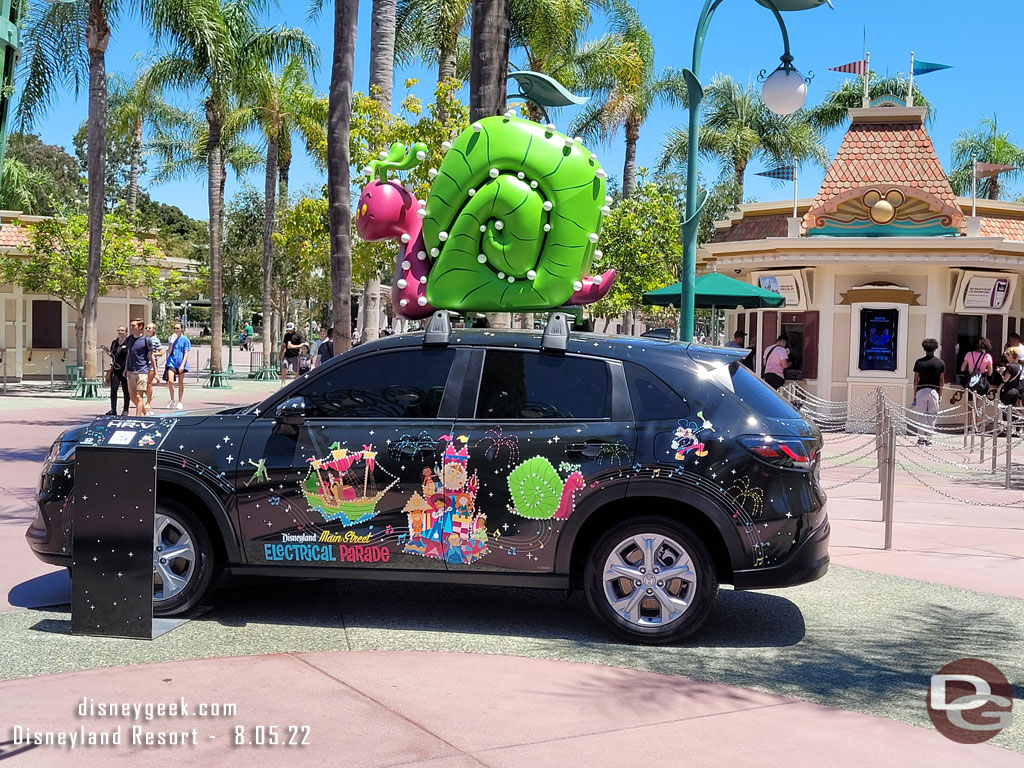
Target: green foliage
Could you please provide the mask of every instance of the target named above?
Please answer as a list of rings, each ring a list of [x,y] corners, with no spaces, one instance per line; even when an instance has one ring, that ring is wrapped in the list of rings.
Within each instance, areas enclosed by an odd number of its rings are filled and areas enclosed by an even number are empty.
[[[208,231],[206,222],[194,219],[186,215],[178,207],[154,201],[147,193],[140,193],[136,221],[139,230],[155,232],[158,245],[168,258],[187,259],[205,259],[204,243],[208,242]]]
[[[326,198],[304,196],[293,205],[281,211],[277,233],[273,235],[278,254],[274,262],[275,283],[296,297],[301,297],[319,307],[328,307],[331,297],[330,260],[330,240],[328,202]]]
[[[1024,149],[1012,142],[1010,131],[999,130],[998,119],[994,116],[980,120],[977,130],[960,132],[951,147],[951,171],[949,178],[954,191],[961,195],[971,195],[974,157],[981,163],[1016,166],[1018,170],[1006,172],[997,176],[978,180],[977,190],[979,198],[998,199],[1009,192],[1004,185],[1005,181],[1015,181],[1024,177]]]
[[[129,168],[131,156],[131,142],[108,129],[104,186],[105,192],[105,207],[109,210],[119,203],[123,203],[126,197],[129,175]],[[73,145],[81,174],[86,175],[89,155],[88,140],[88,120],[84,120],[73,137]]]
[[[823,133],[846,124],[849,109],[862,107],[864,86],[862,76],[845,80],[840,87],[826,94],[822,101],[807,113],[813,127]],[[882,96],[893,95],[905,100],[909,84],[907,75],[884,75],[871,71],[869,75],[869,99],[873,100]],[[921,92],[915,79],[914,88],[914,105],[927,107],[927,118],[929,122],[934,118],[934,107]]]
[[[605,220],[601,235],[602,261],[594,266],[594,272],[614,266],[617,270],[616,283],[609,295],[593,306],[593,313],[599,317],[614,317],[642,307],[642,294],[675,282],[681,253],[680,219],[676,207],[676,196],[660,187],[656,182],[647,180],[643,168],[639,174],[639,183],[634,195],[618,203]]]
[[[223,287],[225,295],[239,300],[243,306],[260,304],[262,295],[262,277],[264,196],[252,186],[246,184],[226,203],[223,250]]]
[[[20,211],[27,214],[39,214],[40,198],[48,194],[54,183],[52,178],[44,171],[32,170],[17,158],[7,157],[4,161],[0,183],[0,209]]]
[[[74,213],[70,216],[43,220],[30,227],[28,254],[23,257],[4,257],[0,263],[0,278],[4,282],[15,284],[27,291],[51,295],[63,301],[80,313],[84,311],[88,254],[88,216]],[[113,290],[129,289],[150,291],[156,301],[174,291],[180,276],[173,271],[161,276],[162,255],[152,241],[138,239],[131,223],[118,216],[108,214],[104,219],[99,283],[101,296]]]
[[[33,212],[43,215],[52,215],[59,210],[77,210],[83,205],[87,195],[84,180],[78,162],[60,146],[44,144],[38,135],[29,133],[14,133],[9,137],[6,158],[18,160],[32,172],[46,174],[45,182],[41,176],[39,184],[30,187],[34,201],[32,206]]]

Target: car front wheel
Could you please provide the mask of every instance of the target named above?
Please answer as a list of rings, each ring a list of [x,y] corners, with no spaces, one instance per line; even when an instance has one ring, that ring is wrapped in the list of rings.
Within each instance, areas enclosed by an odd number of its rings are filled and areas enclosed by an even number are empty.
[[[189,508],[174,502],[160,501],[157,505],[154,522],[153,569],[153,611],[155,616],[168,616],[182,613],[190,609],[202,599],[212,583],[215,566],[215,556],[211,540],[201,520]]]
[[[696,630],[708,616],[717,596],[718,583],[709,552],[698,536],[686,527],[670,519],[658,517],[639,517],[625,521],[607,532],[593,546],[585,566],[584,582],[587,599],[596,616],[619,636],[633,642],[648,644],[667,644],[683,638]]]

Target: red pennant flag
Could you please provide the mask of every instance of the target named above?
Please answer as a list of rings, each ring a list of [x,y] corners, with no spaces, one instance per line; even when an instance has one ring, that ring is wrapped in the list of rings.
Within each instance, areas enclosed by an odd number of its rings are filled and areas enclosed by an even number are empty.
[[[978,179],[995,177],[1002,173],[1018,170],[1017,166],[997,164],[988,163],[977,163],[976,168],[976,175]]]
[[[861,60],[837,67],[829,68],[829,71],[833,71],[864,76],[867,72],[868,64],[866,60]]]

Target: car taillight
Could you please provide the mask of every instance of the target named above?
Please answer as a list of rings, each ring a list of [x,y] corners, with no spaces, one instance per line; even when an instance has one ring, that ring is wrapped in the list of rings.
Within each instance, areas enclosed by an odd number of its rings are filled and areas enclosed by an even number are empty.
[[[817,457],[817,448],[809,448],[803,440],[797,438],[777,437],[766,435],[755,436],[751,435],[738,438],[741,445],[763,461],[774,466],[790,469],[810,469],[814,464]]]

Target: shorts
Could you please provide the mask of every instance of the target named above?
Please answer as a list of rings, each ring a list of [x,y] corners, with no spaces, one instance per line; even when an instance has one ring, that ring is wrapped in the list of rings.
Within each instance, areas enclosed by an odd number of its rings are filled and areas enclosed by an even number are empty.
[[[176,379],[184,376],[188,371],[187,367],[179,373],[177,368],[172,366],[165,366],[163,376],[163,381],[170,381],[170,375],[173,371],[176,375]]]
[[[781,388],[785,382],[784,378],[778,374],[773,372],[767,372],[762,375],[763,380],[767,382],[773,389],[777,390]]]
[[[133,395],[146,391],[148,384],[148,370],[141,372],[128,372],[125,374],[127,378],[129,394]]]
[[[289,371],[294,374],[297,374],[298,370],[298,357],[286,357],[282,359],[282,372]]]

